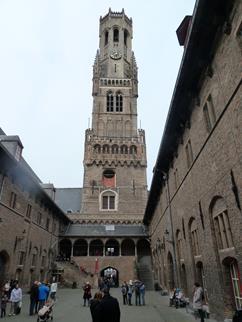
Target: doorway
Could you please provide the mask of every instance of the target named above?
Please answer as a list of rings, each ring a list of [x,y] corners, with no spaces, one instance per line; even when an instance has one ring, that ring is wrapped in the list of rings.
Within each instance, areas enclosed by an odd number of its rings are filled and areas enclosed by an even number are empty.
[[[113,267],[109,266],[100,271],[100,275],[104,282],[105,284],[105,282],[111,287],[118,287],[119,285],[119,273],[117,269]]]

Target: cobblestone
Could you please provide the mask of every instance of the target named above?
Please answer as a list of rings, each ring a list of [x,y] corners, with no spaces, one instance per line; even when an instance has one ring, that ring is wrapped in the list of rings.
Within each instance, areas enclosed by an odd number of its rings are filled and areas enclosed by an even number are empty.
[[[162,296],[157,292],[151,291],[146,291],[146,306],[126,306],[122,305],[121,294],[120,289],[112,289],[111,294],[119,299],[121,311],[121,322],[165,322],[194,322],[195,320],[191,314],[187,313],[185,309],[181,308],[177,309],[168,306],[168,297]],[[63,322],[69,321],[72,322],[91,322],[91,315],[88,307],[83,307],[82,290],[78,289],[73,290],[71,289],[60,289],[58,292],[57,301],[53,311],[54,317],[54,321]],[[1,321],[9,320],[7,321],[26,322],[37,321],[37,316],[28,316],[29,295],[25,295],[23,301],[23,306],[21,314],[19,316],[7,317]],[[214,320],[208,320],[211,322]]]

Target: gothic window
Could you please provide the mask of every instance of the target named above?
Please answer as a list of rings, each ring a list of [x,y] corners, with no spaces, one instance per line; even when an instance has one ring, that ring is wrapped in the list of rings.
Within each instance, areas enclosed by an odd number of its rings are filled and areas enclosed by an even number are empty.
[[[126,145],[122,145],[120,149],[121,150],[121,154],[128,154],[128,147]]]
[[[232,286],[233,288],[234,298],[237,310],[242,308],[242,289],[241,284],[239,271],[238,266],[238,264],[236,260],[233,260],[230,264],[230,271]]]
[[[191,142],[189,139],[188,142],[186,146],[185,147],[187,161],[187,165],[189,169],[193,161],[193,153],[192,149]]]
[[[114,98],[112,92],[108,92],[107,95],[107,112],[113,112],[114,106]]]
[[[128,32],[125,28],[124,33],[124,45],[127,46],[127,44]]]
[[[109,145],[104,145],[103,148],[103,153],[107,153],[107,155],[110,151],[109,150]]]
[[[198,234],[198,230],[197,225],[195,219],[193,219],[190,225],[190,234],[192,247],[192,251],[194,256],[200,255],[200,248]]]
[[[117,197],[115,192],[111,190],[105,190],[101,195],[101,205],[100,210],[105,210],[112,211],[117,210]]]
[[[114,29],[113,32],[113,41],[115,42],[119,42],[119,30],[118,29]]]
[[[213,103],[211,95],[210,94],[203,108],[203,113],[206,126],[208,132],[212,132],[211,131],[216,121],[216,117]]]
[[[105,41],[104,45],[106,46],[108,43],[108,36],[109,34],[107,30],[105,33]]]
[[[137,147],[134,145],[133,144],[130,148],[130,154],[136,154],[137,152]]]
[[[212,208],[212,212],[214,227],[215,234],[217,243],[218,249],[224,249],[228,248],[233,247],[232,235],[231,230],[228,214],[226,205],[224,202],[223,198],[217,198]]]
[[[101,152],[101,146],[98,144],[97,143],[94,147],[94,152],[99,153]]]
[[[122,112],[123,110],[123,97],[121,93],[120,92],[116,94],[116,112]]]

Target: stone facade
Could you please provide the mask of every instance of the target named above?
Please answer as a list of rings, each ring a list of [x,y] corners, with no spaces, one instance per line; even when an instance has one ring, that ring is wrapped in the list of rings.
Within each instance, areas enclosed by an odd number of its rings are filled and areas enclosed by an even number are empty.
[[[58,252],[58,236],[65,228],[70,221],[41,187],[41,183],[37,177],[21,156],[21,150],[16,158],[16,149],[12,150],[8,148],[21,141],[16,139],[10,144],[7,135],[1,135],[0,150],[0,234],[1,238],[0,249],[0,285],[8,278],[19,280],[21,286],[29,286],[35,279],[43,281],[51,276],[52,265]],[[21,144],[16,144],[17,147],[23,148]]]
[[[155,277],[162,286],[170,289],[176,286],[182,287],[188,297],[192,298],[193,282],[198,281],[204,287],[206,299],[212,315],[220,321],[231,317],[235,309],[242,307],[242,285],[239,277],[242,271],[242,218],[241,214],[242,200],[242,101],[241,78],[242,63],[241,56],[242,5],[240,1],[228,2],[215,0],[213,8],[209,1],[198,1],[185,42],[184,54],[172,100],[164,134],[159,151],[144,219],[144,221],[149,227],[152,249]],[[232,286],[238,285],[237,292]],[[210,24],[217,19],[216,24]],[[206,10],[206,17],[202,14]],[[206,25],[207,29],[202,28]]]

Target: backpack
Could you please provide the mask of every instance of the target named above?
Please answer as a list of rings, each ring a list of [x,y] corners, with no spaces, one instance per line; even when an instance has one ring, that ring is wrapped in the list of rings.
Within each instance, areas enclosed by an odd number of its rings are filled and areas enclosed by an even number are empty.
[[[125,286],[122,286],[121,290],[123,295],[126,295],[127,294],[127,290]]]

